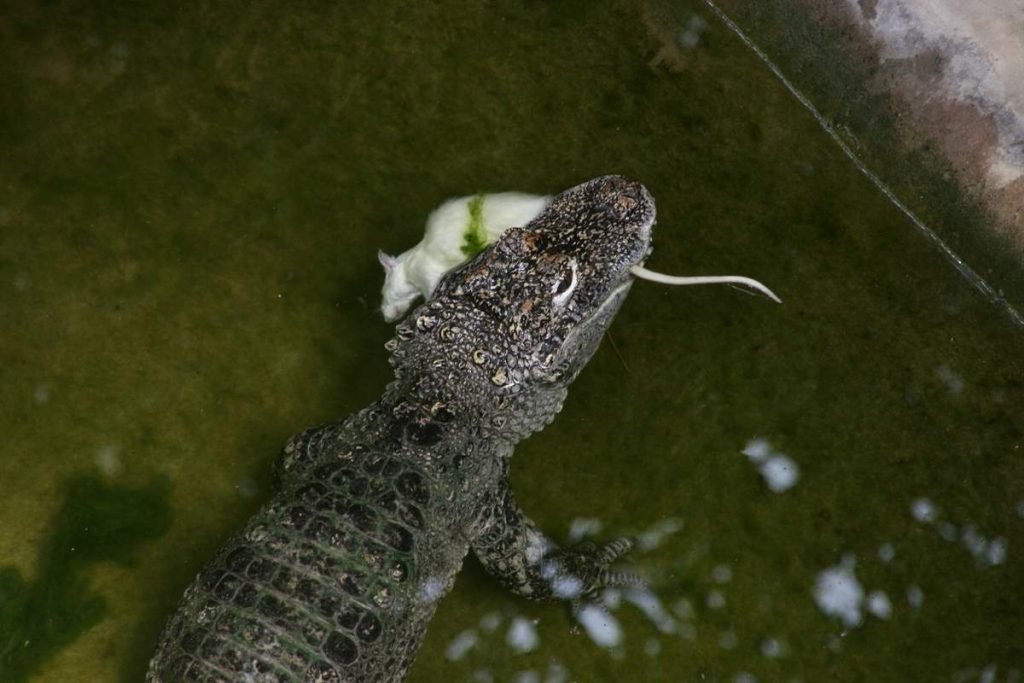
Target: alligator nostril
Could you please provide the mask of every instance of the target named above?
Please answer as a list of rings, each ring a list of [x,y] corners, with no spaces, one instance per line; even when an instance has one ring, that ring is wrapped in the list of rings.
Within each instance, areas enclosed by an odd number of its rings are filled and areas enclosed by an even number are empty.
[[[606,207],[618,220],[623,220],[642,202],[645,192],[643,186],[636,181],[620,176],[609,176],[604,179],[601,189],[601,193]]]
[[[625,217],[637,204],[638,202],[637,198],[631,194],[622,193],[614,200],[614,210],[617,216],[621,218]]]

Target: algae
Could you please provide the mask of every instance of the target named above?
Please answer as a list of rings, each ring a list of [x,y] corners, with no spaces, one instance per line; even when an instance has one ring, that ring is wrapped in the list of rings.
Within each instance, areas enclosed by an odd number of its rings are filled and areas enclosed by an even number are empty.
[[[468,204],[469,221],[463,235],[463,242],[460,248],[462,253],[467,257],[475,256],[487,246],[487,236],[483,222],[483,206],[485,198],[482,194],[477,194]]]
[[[28,680],[46,661],[104,618],[107,610],[107,598],[90,588],[89,567],[102,561],[131,566],[137,545],[160,538],[170,527],[169,482],[163,479],[141,487],[131,487],[107,482],[97,474],[82,474],[71,478],[65,486],[64,500],[51,525],[39,554],[34,580],[26,579],[15,566],[0,566],[0,679],[12,683]]]

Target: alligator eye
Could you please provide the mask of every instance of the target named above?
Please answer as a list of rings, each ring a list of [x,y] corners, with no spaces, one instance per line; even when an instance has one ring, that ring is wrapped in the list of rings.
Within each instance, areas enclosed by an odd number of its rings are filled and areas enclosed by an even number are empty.
[[[563,307],[572,295],[578,283],[578,270],[575,260],[571,259],[568,263],[568,267],[564,269],[552,286],[553,300],[554,307]]]

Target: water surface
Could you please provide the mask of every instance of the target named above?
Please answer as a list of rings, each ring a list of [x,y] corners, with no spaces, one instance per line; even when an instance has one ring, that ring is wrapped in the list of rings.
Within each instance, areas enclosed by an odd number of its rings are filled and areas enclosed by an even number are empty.
[[[505,189],[549,194],[608,171],[641,178],[659,202],[653,267],[674,274],[740,273],[762,279],[786,300],[782,307],[727,287],[672,289],[640,282],[554,425],[519,448],[512,472],[519,502],[543,528],[564,541],[574,520],[599,518],[603,536],[662,530],[661,542],[634,556],[668,613],[654,620],[626,601],[609,613],[622,630],[618,645],[601,647],[562,606],[534,604],[508,596],[471,560],[438,612],[409,680],[967,681],[1019,679],[1023,670],[1024,490],[1019,412],[1024,396],[1021,330],[981,297],[846,160],[810,117],[743,46],[696,3],[659,10],[627,3],[288,4],[259,1],[174,5],[138,3],[105,10],[72,3],[23,3],[0,16],[0,293],[1,428],[9,443],[0,466],[0,668],[31,660],[34,681],[139,681],[158,633],[184,587],[221,542],[269,496],[270,463],[291,433],[360,408],[377,396],[390,376],[383,347],[391,332],[376,310],[381,279],[375,249],[399,251],[418,241],[426,214],[448,196]],[[31,592],[75,536],[59,531],[86,515],[109,534],[73,575],[95,618],[77,630],[50,629],[51,642],[25,642],[24,605],[50,626],[64,613]],[[67,508],[68,493],[83,476],[116,502],[144,495],[153,522],[125,528],[117,505]],[[783,454],[800,472],[791,489],[773,492],[762,471]]]

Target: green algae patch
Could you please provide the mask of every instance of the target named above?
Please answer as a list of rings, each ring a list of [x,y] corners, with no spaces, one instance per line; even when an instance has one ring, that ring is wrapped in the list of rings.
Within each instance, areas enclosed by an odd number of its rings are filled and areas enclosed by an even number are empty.
[[[36,579],[28,580],[13,566],[0,567],[0,679],[12,683],[26,680],[50,658],[104,618],[107,609],[105,597],[91,589],[88,572],[89,566],[103,561],[132,565],[134,550],[139,544],[160,537],[170,527],[169,484],[163,478],[137,488],[108,483],[94,473],[74,476],[66,486],[65,498],[40,552]]]
[[[483,210],[484,198],[483,194],[477,194],[468,204],[469,221],[464,232],[461,250],[465,256],[472,257],[484,249],[488,243],[483,221]]]

